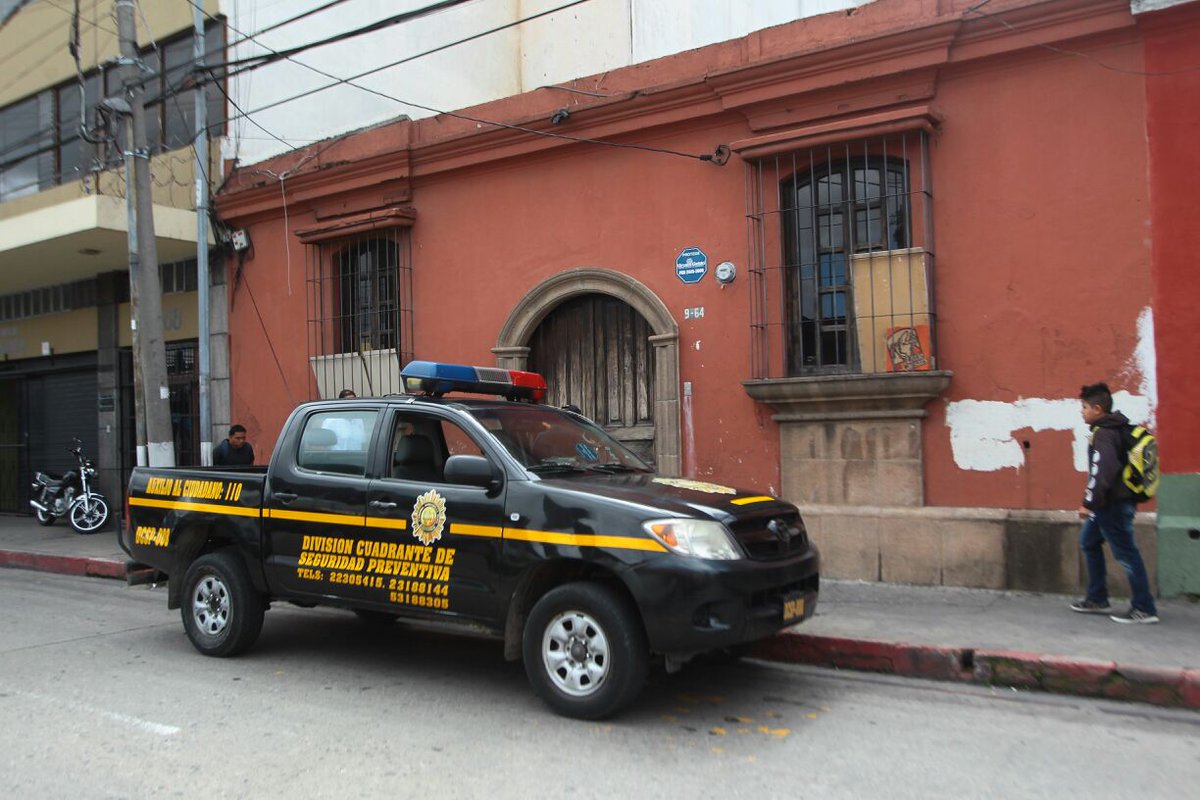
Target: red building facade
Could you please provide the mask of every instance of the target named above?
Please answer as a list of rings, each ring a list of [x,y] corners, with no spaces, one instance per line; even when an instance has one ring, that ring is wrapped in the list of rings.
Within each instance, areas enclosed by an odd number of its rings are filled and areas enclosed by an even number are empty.
[[[265,455],[294,403],[351,385],[361,394],[398,391],[397,369],[408,357],[532,368],[546,372],[560,402],[575,402],[667,472],[719,483],[767,488],[801,505],[833,578],[1072,591],[1082,574],[1075,540],[1085,441],[1076,398],[1080,384],[1108,379],[1129,415],[1158,419],[1180,438],[1163,452],[1168,471],[1193,472],[1196,436],[1159,395],[1154,373],[1178,368],[1161,310],[1183,301],[1168,274],[1189,242],[1158,237],[1176,224],[1186,187],[1163,179],[1186,147],[1176,135],[1147,141],[1147,129],[1171,132],[1180,109],[1168,95],[1195,96],[1195,71],[1166,87],[1148,76],[1152,64],[1195,61],[1195,13],[1175,11],[1189,31],[1137,20],[1124,0],[940,0],[882,0],[853,12],[806,19],[712,46],[437,117],[378,126],[234,172],[218,202],[224,223],[247,231],[254,245],[228,279],[233,412]],[[1138,532],[1152,564],[1157,544],[1154,515],[1143,515]]]

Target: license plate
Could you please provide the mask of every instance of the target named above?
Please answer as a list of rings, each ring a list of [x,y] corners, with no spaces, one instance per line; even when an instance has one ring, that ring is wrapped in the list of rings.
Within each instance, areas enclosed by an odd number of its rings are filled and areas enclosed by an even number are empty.
[[[784,596],[783,603],[783,620],[784,624],[791,624],[801,620],[805,617],[806,599],[804,593],[792,593]]]

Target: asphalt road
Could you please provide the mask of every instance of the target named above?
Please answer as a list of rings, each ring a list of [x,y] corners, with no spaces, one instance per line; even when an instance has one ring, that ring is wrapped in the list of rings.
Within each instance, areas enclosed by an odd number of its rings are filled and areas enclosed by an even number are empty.
[[[0,569],[0,797],[508,797],[996,798],[1146,798],[1190,796],[1200,782],[1200,713],[745,661],[737,665],[695,664],[674,677],[656,671],[636,708],[611,721],[586,724],[553,716],[531,693],[520,665],[503,662],[499,643],[365,625],[346,612],[277,607],[268,614],[263,635],[251,653],[235,659],[208,659],[195,652],[183,634],[178,613],[166,610],[165,589],[128,588],[115,581]]]

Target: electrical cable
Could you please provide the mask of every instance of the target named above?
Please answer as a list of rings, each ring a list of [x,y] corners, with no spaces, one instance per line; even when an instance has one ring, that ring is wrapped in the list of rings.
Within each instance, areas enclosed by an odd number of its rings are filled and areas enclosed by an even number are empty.
[[[268,54],[226,61],[222,63],[209,65],[214,68],[228,67],[263,66],[314,49],[343,41],[427,16],[474,0],[440,0],[440,1],[413,11],[394,15],[364,26],[339,33],[323,39],[278,51],[255,42],[268,50]],[[194,0],[185,0],[196,8]],[[236,70],[229,74],[237,74]]]
[[[728,158],[728,149],[719,148],[712,154],[696,154],[665,148],[595,139],[550,132],[513,124],[499,122],[456,112],[442,110],[403,99],[353,82],[364,77],[399,65],[503,30],[580,4],[588,0],[575,0],[565,4],[446,44],[346,78],[341,78],[286,56],[287,60],[334,80],[335,84],[330,84],[264,105],[248,112],[235,105],[239,114],[229,117],[230,121],[239,118],[249,119],[252,115],[343,84],[351,86],[399,104],[442,115],[490,126],[519,131],[542,137],[619,148],[640,150],[712,162],[722,166]],[[259,67],[257,65],[226,73],[223,77],[228,78]],[[254,122],[262,130],[294,150],[294,146]],[[194,5],[194,0],[185,0]]]
[[[1066,55],[1084,59],[1093,63],[1100,68],[1121,74],[1145,77],[1164,77],[1200,71],[1200,65],[1191,66],[1173,70],[1157,71],[1134,70],[1111,65],[1088,53],[1055,46],[1037,41],[1027,33],[1000,17],[999,13],[990,13],[979,10],[992,0],[984,0],[964,10],[963,19],[970,15],[993,21],[1036,47],[1061,55]]]

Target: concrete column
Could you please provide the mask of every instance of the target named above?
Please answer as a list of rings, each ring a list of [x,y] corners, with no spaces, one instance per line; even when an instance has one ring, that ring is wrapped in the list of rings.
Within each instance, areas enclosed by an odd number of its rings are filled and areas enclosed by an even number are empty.
[[[531,348],[524,346],[500,346],[492,348],[491,352],[495,355],[497,367],[501,369],[524,371],[528,369],[528,359]]]
[[[656,470],[664,476],[679,476],[682,468],[680,448],[680,403],[678,333],[666,333],[649,336],[649,340],[654,349],[654,387],[655,407],[654,411],[655,437],[654,443]]]
[[[128,274],[124,272],[109,272],[96,276],[97,330],[97,452],[93,455],[98,471],[97,490],[108,499],[111,515],[117,515],[124,489],[121,471],[122,451],[124,440],[122,426],[127,411],[121,405],[120,366],[120,323],[119,306],[122,287],[128,284]]]
[[[227,262],[220,258],[210,271],[212,289],[209,294],[209,345],[210,367],[209,397],[212,428],[211,441],[218,443],[224,440],[231,424],[231,375],[228,314],[229,310],[226,274]]]

